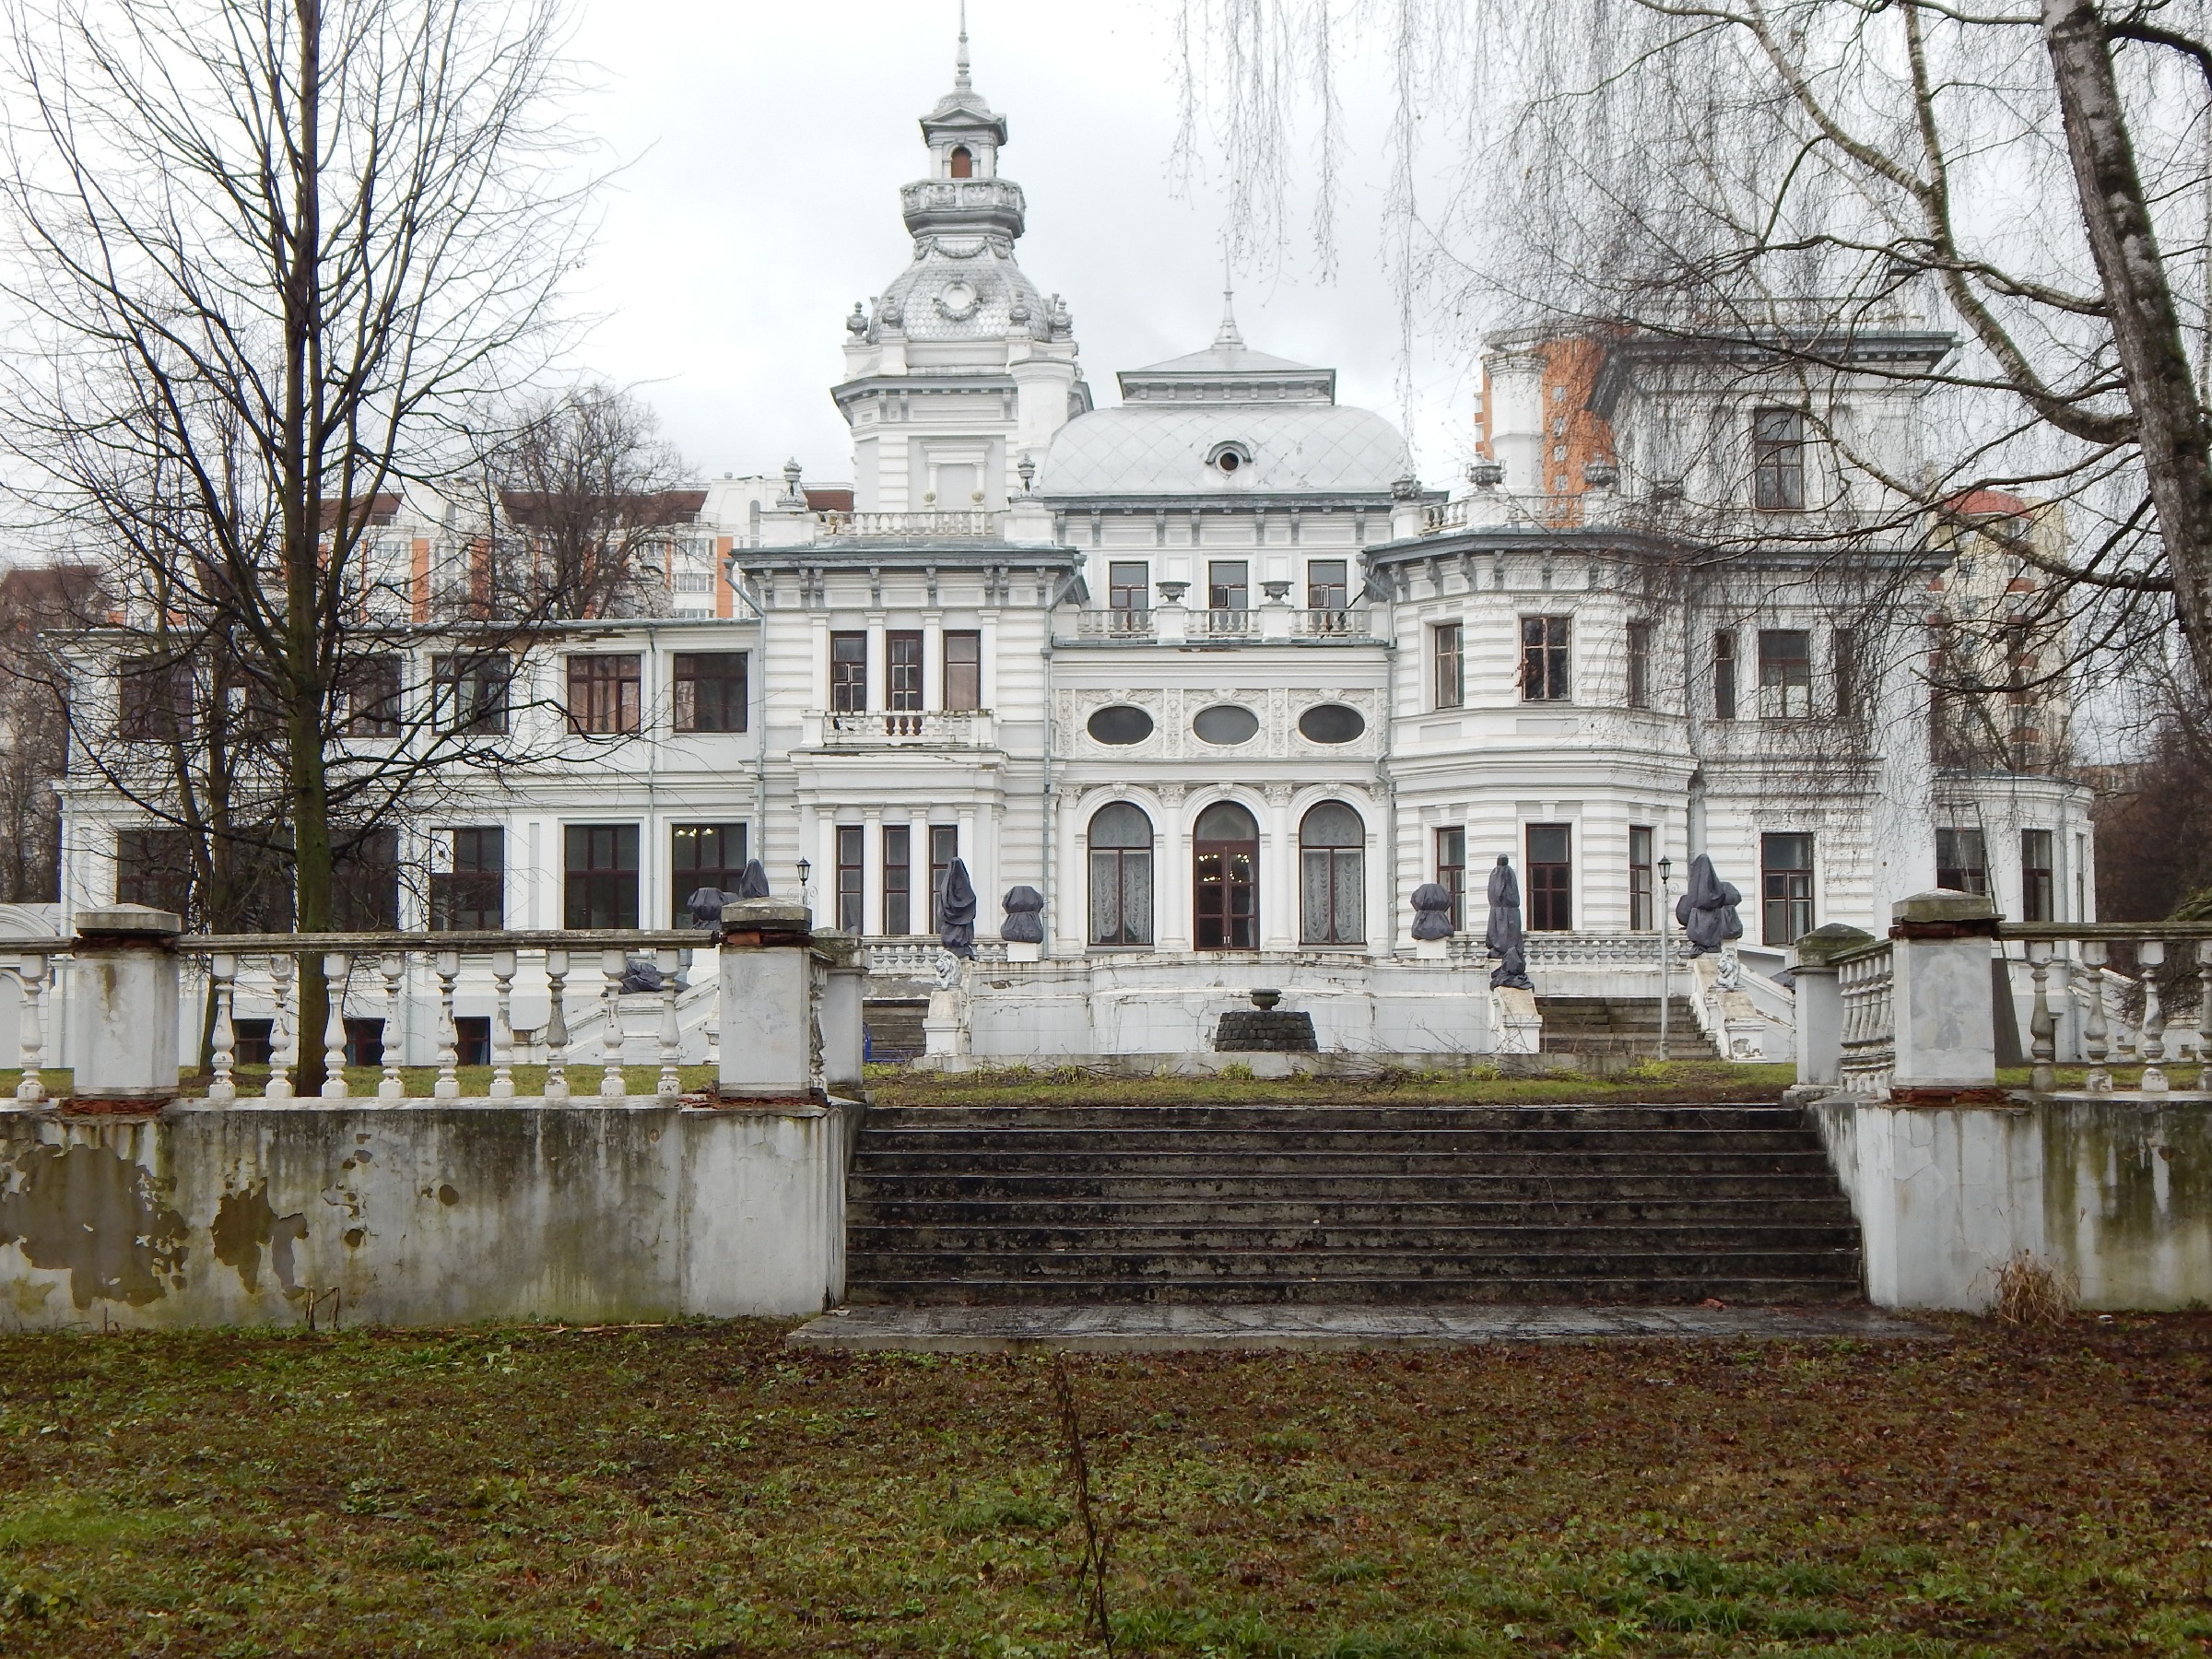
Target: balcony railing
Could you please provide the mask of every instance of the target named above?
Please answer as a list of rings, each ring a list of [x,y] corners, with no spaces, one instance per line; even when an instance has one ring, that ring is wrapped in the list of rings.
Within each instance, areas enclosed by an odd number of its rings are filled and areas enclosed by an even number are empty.
[[[1347,606],[1333,608],[1310,608],[1292,611],[1292,635],[1303,638],[1372,638],[1370,614],[1366,608]]]
[[[964,540],[1003,540],[1005,512],[986,511],[927,511],[915,512],[859,512],[828,513],[821,522],[823,536],[902,540],[956,539]]]
[[[242,1098],[238,1073],[241,1009],[267,1018],[270,1071],[258,1098],[271,1103],[296,1100],[295,1077],[306,1056],[320,1051],[327,1069],[321,1098],[347,1100],[348,1017],[379,1025],[382,1074],[374,1098],[390,1103],[403,1100],[403,1010],[419,997],[422,976],[434,977],[435,1099],[460,1098],[456,985],[491,983],[494,1013],[488,1023],[491,1100],[514,1099],[518,1038],[512,1020],[517,978],[547,1012],[528,1046],[548,1068],[541,1095],[550,1102],[571,1099],[568,1067],[578,1064],[603,1067],[595,1096],[611,1100],[626,1095],[625,1050],[631,1034],[651,1040],[658,1065],[657,1096],[669,1100],[679,1095],[684,1037],[679,1000],[704,1014],[708,1061],[718,1064],[718,988],[710,973],[695,985],[684,977],[696,953],[714,951],[719,941],[710,931],[612,931],[187,935],[177,941],[179,954],[204,966],[206,995],[212,1000],[209,1103],[233,1104]],[[53,1065],[44,1016],[58,966],[71,959],[74,940],[8,941],[0,962],[20,985],[18,1104],[37,1104],[48,1098],[42,1073]],[[322,1031],[302,1031],[299,985],[304,965],[318,961],[331,993]],[[650,962],[660,978],[656,989],[625,989],[639,961]],[[580,1041],[596,1020],[595,1056]]]
[[[1999,929],[2000,939],[2018,942],[2025,950],[2032,989],[2030,1030],[2032,1089],[2049,1093],[2055,1088],[2057,1001],[2077,1019],[2078,1047],[2088,1067],[2084,1088],[2090,1093],[2109,1093],[2114,1087],[2108,1063],[2141,1064],[2140,1092],[2164,1094],[2174,1087],[2166,1068],[2183,1044],[2171,1044],[2167,998],[2194,979],[2196,992],[2194,1042],[2197,1090],[2212,1092],[2212,923],[2147,924],[2004,924]],[[2131,947],[2139,977],[2134,982],[2106,966],[2114,946]]]
[[[1260,613],[1251,608],[1213,608],[1193,613],[1194,634],[1218,638],[1250,638],[1258,636]]]
[[[1077,638],[1113,638],[1135,640],[1150,640],[1156,632],[1153,612],[1148,608],[1114,608],[1102,610],[1084,610],[1077,613]]]
[[[835,711],[808,715],[810,747],[843,748],[879,747],[987,747],[995,741],[995,721],[989,711]]]

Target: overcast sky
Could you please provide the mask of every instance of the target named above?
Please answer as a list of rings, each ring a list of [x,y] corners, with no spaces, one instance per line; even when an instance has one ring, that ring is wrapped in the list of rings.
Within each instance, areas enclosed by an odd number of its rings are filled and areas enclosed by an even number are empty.
[[[581,356],[593,371],[640,389],[661,414],[665,431],[703,473],[771,471],[794,454],[817,481],[850,477],[847,432],[827,393],[841,371],[842,317],[898,275],[912,255],[896,193],[925,170],[917,118],[952,86],[958,0],[581,0],[577,47],[601,86],[579,112],[626,166],[606,195],[604,236],[577,298],[601,318]],[[1030,226],[1017,254],[1035,284],[1067,299],[1095,398],[1114,401],[1113,371],[1204,347],[1219,321],[1221,202],[1206,179],[1178,194],[1172,158],[1178,115],[1171,0],[969,0],[975,85],[1011,123],[1000,171],[1026,189]],[[1240,272],[1236,310],[1253,347],[1338,369],[1340,399],[1403,417],[1395,309],[1377,255],[1380,189],[1371,169],[1355,174],[1346,200],[1341,269],[1333,284],[1313,281],[1307,250],[1294,247],[1273,272]],[[1467,456],[1474,377],[1459,353],[1423,348],[1413,359],[1412,434],[1426,481],[1447,485]],[[1348,101],[1358,128],[1363,96],[1356,86]]]

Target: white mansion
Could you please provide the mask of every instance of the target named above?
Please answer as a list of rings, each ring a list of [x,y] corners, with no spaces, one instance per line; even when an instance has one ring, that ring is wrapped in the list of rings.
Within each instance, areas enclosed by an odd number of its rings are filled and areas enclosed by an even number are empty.
[[[1954,740],[1929,683],[1949,594],[1987,621],[2018,575],[1971,532],[1936,536],[1829,459],[1838,447],[1879,453],[1908,475],[1920,414],[1905,379],[1845,371],[1812,391],[1758,354],[1691,353],[1660,341],[1499,338],[1487,355],[1478,463],[1457,500],[1422,487],[1391,422],[1336,402],[1335,373],[1250,349],[1230,314],[1204,350],[1118,375],[1119,402],[1094,407],[1067,306],[1037,289],[1016,259],[1026,199],[999,169],[1008,126],[971,87],[964,59],[956,88],[922,119],[927,174],[900,192],[913,260],[843,324],[844,373],[832,394],[853,435],[851,494],[785,478],[712,481],[668,547],[663,614],[572,623],[513,662],[515,767],[446,780],[397,836],[399,925],[661,926],[758,856],[780,896],[805,893],[820,921],[869,937],[881,997],[920,996],[936,884],[958,857],[981,892],[974,1052],[1007,1057],[1204,1048],[1209,1018],[1265,985],[1313,1013],[1324,1046],[1408,1053],[1492,1048],[1483,888],[1501,855],[1519,873],[1539,1008],[1547,994],[1653,996],[1662,870],[1703,851],[1742,891],[1747,995],[1786,1053],[1785,947],[1818,924],[1885,926],[1890,900],[1938,885],[1982,886],[2013,917],[2083,918],[2091,898],[2086,792],[2064,780],[2063,701],[2015,697],[1994,744]],[[122,796],[82,775],[65,785],[65,910],[174,895],[172,853]],[[439,573],[459,542],[441,504],[406,498],[383,516],[394,580],[416,583],[396,695],[434,695]],[[1942,359],[1951,339],[1903,317],[1838,346],[1846,362],[1888,370]],[[1001,899],[1018,886],[1043,895],[1044,942],[1035,952],[997,944]],[[1410,896],[1430,882],[1458,896],[1453,940],[1415,942]]]

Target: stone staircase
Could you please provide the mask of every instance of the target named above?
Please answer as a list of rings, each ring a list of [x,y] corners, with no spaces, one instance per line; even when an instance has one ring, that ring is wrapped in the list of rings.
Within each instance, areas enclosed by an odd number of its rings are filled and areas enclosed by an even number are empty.
[[[866,1040],[866,1058],[873,1063],[907,1063],[924,1054],[925,1044],[924,1022],[928,1006],[926,1000],[870,998],[864,1003],[864,1024]]]
[[[1859,1233],[1817,1137],[1798,1112],[1778,1107],[995,1107],[877,1109],[861,1133],[849,1182],[847,1284],[853,1303],[1327,1302],[1843,1302],[1860,1298]]]
[[[1659,1020],[1655,999],[1539,995],[1537,1006],[1543,1019],[1541,1048],[1544,1053],[1615,1055],[1649,1058],[1657,1056]],[[1714,1043],[1698,1026],[1690,1001],[1682,995],[1669,998],[1668,1055],[1674,1059],[1717,1059],[1723,1057]]]

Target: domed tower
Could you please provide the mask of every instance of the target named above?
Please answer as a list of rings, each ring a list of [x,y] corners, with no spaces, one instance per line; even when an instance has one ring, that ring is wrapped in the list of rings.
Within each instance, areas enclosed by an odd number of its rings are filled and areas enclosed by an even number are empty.
[[[1090,408],[1069,314],[1058,296],[1043,297],[1017,263],[1013,247],[1026,227],[1021,188],[997,172],[1008,125],[971,85],[967,34],[962,24],[954,88],[920,120],[931,173],[900,190],[904,221],[913,240],[912,261],[867,308],[857,304],[847,321],[846,378],[832,393],[854,436],[855,509],[862,512],[997,511],[1018,491],[1021,461],[1040,462],[1054,432],[1070,418]]]

